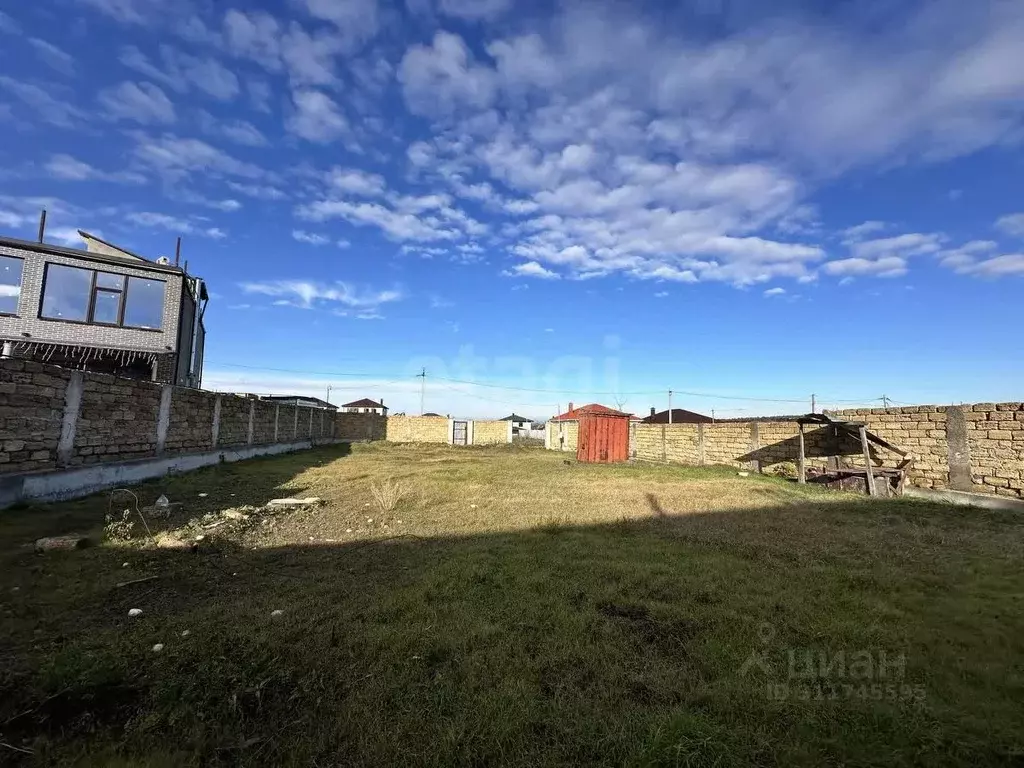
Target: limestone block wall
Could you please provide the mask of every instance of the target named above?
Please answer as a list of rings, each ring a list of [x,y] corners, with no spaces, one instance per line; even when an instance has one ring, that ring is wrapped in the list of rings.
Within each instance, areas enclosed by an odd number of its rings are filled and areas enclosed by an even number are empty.
[[[60,368],[47,370],[42,364],[28,361],[0,360],[0,473],[7,473],[49,469],[56,466],[58,443],[60,439],[65,396],[71,372]]]
[[[385,423],[384,440],[391,442],[418,443],[448,443],[448,419],[444,417],[388,416]]]
[[[510,423],[503,421],[493,421],[475,420],[473,423],[473,445],[483,445],[504,444],[509,442],[510,430]]]
[[[111,460],[115,456],[117,460],[143,457],[155,454],[158,421],[162,386],[154,383],[127,379],[101,374],[93,374],[82,378],[81,396],[72,455],[66,460],[68,465],[91,464]]]
[[[237,447],[248,444],[248,432],[250,407],[255,401],[251,399],[234,395],[221,395],[218,446]]]
[[[258,444],[267,444],[275,442],[275,426],[277,422],[278,408],[276,403],[258,400],[254,400],[253,425],[253,443]]]
[[[387,417],[370,413],[352,413],[340,412],[335,415],[335,433],[338,438],[344,440],[385,440],[387,423],[390,418],[401,418],[399,417]]]
[[[307,438],[331,438],[335,428],[334,411],[306,407],[282,406],[248,397],[214,393],[101,374],[76,371],[19,359],[0,359],[0,474],[11,475],[162,456],[202,453],[217,449],[293,442]]]
[[[560,422],[550,421],[546,423],[545,446],[550,450],[557,450],[576,453],[578,445],[578,438],[579,422],[574,420]]]

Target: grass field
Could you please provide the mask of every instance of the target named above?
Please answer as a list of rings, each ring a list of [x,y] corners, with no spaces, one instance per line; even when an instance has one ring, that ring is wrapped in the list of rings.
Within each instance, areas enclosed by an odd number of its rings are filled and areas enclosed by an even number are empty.
[[[200,520],[219,522],[226,508],[246,511],[281,495],[318,495],[326,501],[319,509],[232,521],[207,529],[197,551],[155,548],[137,521],[132,541],[40,556],[23,547],[39,536],[75,530],[101,532],[105,515],[133,505],[127,494],[0,512],[0,764],[119,765],[631,765],[1022,765],[1024,747],[1024,525],[1014,515],[901,500],[874,502],[724,469],[566,464],[559,453],[512,448],[462,449],[373,445],[331,448],[213,468],[135,488],[144,506],[163,493],[184,505],[153,530]],[[406,490],[393,512],[380,513],[370,484],[391,477]]]

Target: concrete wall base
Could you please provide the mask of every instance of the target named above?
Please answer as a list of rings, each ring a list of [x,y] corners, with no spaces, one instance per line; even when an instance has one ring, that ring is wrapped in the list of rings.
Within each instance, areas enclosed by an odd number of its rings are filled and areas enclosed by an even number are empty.
[[[183,455],[158,457],[129,461],[95,465],[71,469],[18,475],[0,476],[0,510],[22,501],[59,501],[83,497],[113,487],[131,485],[169,474],[185,472],[225,462],[233,462],[262,456],[283,454],[312,448],[316,446],[337,444],[349,441],[330,439],[307,440],[252,446]]]
[[[906,486],[903,494],[908,497],[948,503],[963,506],[970,506],[995,510],[1006,510],[1024,513],[1024,501],[1011,498],[952,490],[935,490]]]

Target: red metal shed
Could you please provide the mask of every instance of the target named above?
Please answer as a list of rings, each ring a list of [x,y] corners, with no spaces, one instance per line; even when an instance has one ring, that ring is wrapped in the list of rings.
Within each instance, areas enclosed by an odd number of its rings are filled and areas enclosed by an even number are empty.
[[[578,421],[577,460],[586,463],[606,463],[623,462],[628,459],[629,443],[629,423],[631,415],[596,403],[574,408],[555,418],[554,421]]]

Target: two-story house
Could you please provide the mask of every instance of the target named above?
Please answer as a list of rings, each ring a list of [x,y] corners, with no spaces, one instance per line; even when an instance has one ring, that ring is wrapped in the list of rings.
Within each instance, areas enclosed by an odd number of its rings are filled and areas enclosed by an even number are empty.
[[[80,230],[86,249],[68,248],[47,243],[0,237],[0,339],[2,356],[24,358],[75,368],[198,388],[201,384],[205,333],[203,316],[208,298],[205,283],[164,258],[152,261]]]
[[[388,412],[388,408],[383,403],[383,401],[378,402],[365,398],[341,405],[341,411],[349,413],[374,413],[379,415],[386,416]]]

